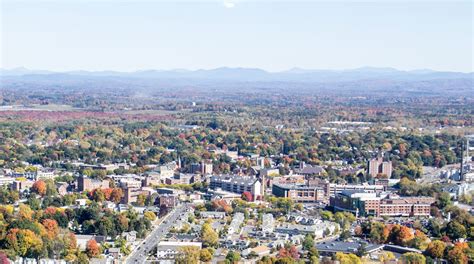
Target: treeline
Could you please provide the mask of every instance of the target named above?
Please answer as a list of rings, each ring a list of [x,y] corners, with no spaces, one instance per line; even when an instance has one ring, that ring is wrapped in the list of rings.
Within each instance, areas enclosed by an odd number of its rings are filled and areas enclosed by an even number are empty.
[[[44,258],[63,258],[68,261],[82,263],[88,263],[88,257],[96,257],[99,253],[90,254],[89,247],[84,253],[78,249],[75,234],[100,235],[112,237],[114,240],[125,232],[136,231],[138,237],[143,237],[146,231],[151,228],[151,221],[154,220],[154,215],[148,214],[144,217],[139,217],[135,211],[131,210],[119,213],[104,208],[93,202],[85,208],[77,207],[64,209],[56,207],[48,207],[44,209],[31,209],[27,204],[21,204],[16,212],[12,205],[0,205],[0,250],[12,259],[18,256],[37,259]]]
[[[457,162],[461,151],[460,138],[449,134],[423,135],[375,129],[368,132],[320,133],[310,130],[280,130],[246,122],[235,123],[231,120],[221,120],[216,124],[212,125],[215,129],[205,126],[196,130],[183,131],[163,124],[145,123],[120,123],[106,124],[88,123],[54,125],[43,127],[38,125],[13,123],[0,125],[0,162],[4,167],[17,169],[25,166],[19,161],[25,161],[36,164],[59,166],[59,162],[81,160],[87,163],[107,163],[129,161],[137,164],[134,172],[144,171],[144,165],[170,162],[180,158],[184,167],[204,159],[213,159],[215,173],[228,173],[238,167],[249,167],[253,165],[248,159],[233,163],[225,155],[217,155],[214,150],[219,149],[238,150],[240,154],[253,153],[266,157],[272,156],[273,160],[287,167],[294,166],[300,161],[312,164],[320,164],[324,161],[333,160],[344,160],[351,164],[366,165],[366,160],[383,151],[394,164],[393,178],[405,177],[416,178],[422,174],[422,166],[434,166],[439,167]]]

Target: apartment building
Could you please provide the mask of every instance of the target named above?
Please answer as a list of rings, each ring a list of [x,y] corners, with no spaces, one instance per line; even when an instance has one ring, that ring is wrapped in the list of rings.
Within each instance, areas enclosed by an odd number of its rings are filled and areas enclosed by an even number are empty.
[[[391,161],[383,161],[383,157],[381,157],[369,160],[368,165],[368,174],[375,178],[379,175],[385,175],[389,178],[391,177],[392,171],[392,165]]]
[[[221,189],[225,191],[236,193],[240,194],[245,192],[249,192],[255,197],[262,195],[261,188],[262,186],[259,180],[255,177],[246,176],[230,175],[218,175],[220,176],[215,175],[210,178],[210,189]]]

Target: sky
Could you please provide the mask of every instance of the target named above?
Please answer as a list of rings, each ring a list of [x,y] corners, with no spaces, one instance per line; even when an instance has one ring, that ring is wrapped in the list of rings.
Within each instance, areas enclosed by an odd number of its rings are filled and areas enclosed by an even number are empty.
[[[380,67],[392,67],[403,70],[424,69],[470,72],[474,71],[473,35],[473,1],[430,1],[386,0],[362,2],[354,1],[276,1],[254,0],[194,1],[154,1],[150,0],[126,1],[98,0],[94,1],[76,0],[1,0],[0,55],[0,68],[25,67],[29,69],[62,71],[79,70],[103,70],[132,71],[150,69],[208,69],[220,67],[238,67],[259,68],[271,71],[281,71],[295,67],[309,69],[349,69],[367,66]]]

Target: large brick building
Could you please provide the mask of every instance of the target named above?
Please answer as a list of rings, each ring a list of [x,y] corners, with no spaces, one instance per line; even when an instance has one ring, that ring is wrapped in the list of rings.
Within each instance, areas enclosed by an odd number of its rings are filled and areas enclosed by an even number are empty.
[[[330,204],[334,209],[336,211],[347,211],[363,217],[370,216],[380,217],[383,216],[429,216],[431,206],[435,201],[435,199],[431,197],[402,197],[392,194],[385,196],[381,196],[375,193],[371,193],[363,191],[353,190],[345,190],[330,198]]]
[[[79,192],[88,191],[90,191],[96,189],[102,189],[109,188],[109,181],[107,180],[102,180],[102,181],[89,178],[89,177],[84,176],[80,176],[77,180],[77,188]]]
[[[382,199],[380,203],[380,215],[383,216],[429,216],[430,212],[431,206],[436,200],[432,197],[402,197],[391,195],[389,195],[387,199]]]
[[[391,161],[383,161],[383,157],[380,157],[375,159],[371,159],[368,163],[368,174],[375,178],[379,175],[385,175],[389,178],[391,177],[392,171],[392,165]]]
[[[289,198],[297,202],[323,202],[327,200],[326,198],[325,191],[322,187],[313,185],[297,184],[282,184],[274,183],[272,186],[272,194],[279,197]]]

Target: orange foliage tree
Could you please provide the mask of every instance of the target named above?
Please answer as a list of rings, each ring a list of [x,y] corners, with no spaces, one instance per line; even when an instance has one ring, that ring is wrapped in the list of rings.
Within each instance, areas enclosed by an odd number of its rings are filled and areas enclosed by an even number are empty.
[[[86,245],[86,253],[90,258],[97,257],[100,253],[100,247],[97,242],[93,239],[92,239],[88,241]]]
[[[47,188],[45,181],[39,180],[35,182],[32,187],[32,191],[42,196],[44,196],[46,192]]]

